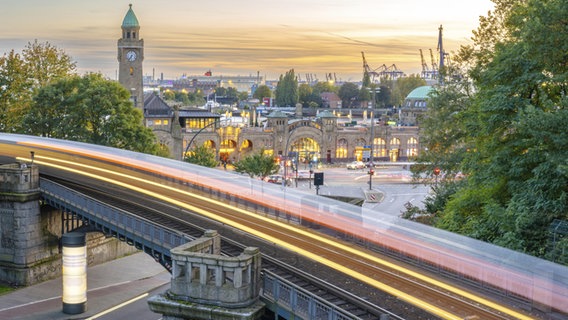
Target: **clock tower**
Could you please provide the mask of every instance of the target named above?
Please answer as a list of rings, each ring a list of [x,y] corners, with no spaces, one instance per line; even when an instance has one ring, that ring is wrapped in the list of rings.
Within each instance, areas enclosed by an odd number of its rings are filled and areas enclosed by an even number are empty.
[[[119,83],[123,85],[130,93],[134,106],[144,112],[143,99],[143,73],[142,69],[143,55],[143,39],[140,39],[139,29],[140,29],[139,23],[132,9],[132,4],[130,4],[129,9],[125,16],[121,26],[122,32],[122,36],[118,41],[119,80]]]

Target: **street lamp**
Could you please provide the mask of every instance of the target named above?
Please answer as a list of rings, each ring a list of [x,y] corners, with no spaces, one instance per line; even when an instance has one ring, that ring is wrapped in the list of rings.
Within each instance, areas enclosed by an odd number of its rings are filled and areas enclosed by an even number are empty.
[[[292,135],[291,133],[288,133],[288,137],[285,145],[284,156],[285,156],[284,167],[284,176],[282,184],[283,184],[283,187],[286,187],[287,176],[288,156],[289,158],[288,152],[289,142]],[[296,178],[296,182],[297,184],[297,180]]]
[[[228,121],[232,120],[229,118],[225,118],[227,119],[217,119],[214,121],[206,125],[199,130],[197,132],[192,138],[189,142],[185,150],[184,155],[184,159],[191,145],[194,140],[201,132],[207,128],[216,124],[217,123],[224,121]]]

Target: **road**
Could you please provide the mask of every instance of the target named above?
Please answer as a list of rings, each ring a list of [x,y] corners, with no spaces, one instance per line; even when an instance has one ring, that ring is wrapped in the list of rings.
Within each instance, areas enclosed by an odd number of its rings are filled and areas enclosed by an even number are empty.
[[[391,167],[380,167],[375,169],[375,174],[372,178],[372,188],[379,191],[384,194],[384,199],[379,203],[373,204],[373,209],[389,215],[399,216],[405,209],[404,205],[409,202],[414,205],[424,209],[423,202],[431,190],[431,186],[429,185],[411,183],[411,172],[400,167],[393,166]],[[324,186],[321,188],[330,187],[339,187],[368,189],[369,181],[368,169],[358,170],[349,170],[343,167],[336,168],[326,168],[320,169],[324,174]],[[310,185],[308,181],[303,181],[298,183],[298,187],[305,190],[313,190],[315,193],[315,187]]]

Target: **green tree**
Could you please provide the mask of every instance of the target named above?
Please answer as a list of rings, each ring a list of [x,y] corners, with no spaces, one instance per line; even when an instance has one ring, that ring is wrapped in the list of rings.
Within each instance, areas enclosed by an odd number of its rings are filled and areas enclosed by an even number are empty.
[[[195,164],[203,166],[212,168],[217,166],[218,162],[216,158],[215,150],[204,145],[195,146],[184,159],[184,161]]]
[[[171,90],[166,90],[163,92],[163,96],[164,100],[173,101],[175,101],[175,92]]]
[[[319,95],[320,94],[326,92],[331,92],[338,93],[339,88],[331,83],[327,81],[323,82],[319,82],[319,81],[313,85],[313,92]]]
[[[234,163],[234,167],[236,172],[248,174],[251,178],[255,177],[259,177],[263,179],[268,176],[277,172],[280,168],[279,164],[275,162],[273,156],[265,154],[264,149],[259,151],[259,152],[246,157],[241,160]]]
[[[308,84],[305,83],[301,83],[298,89],[299,98],[299,102],[305,107],[309,107],[309,104],[312,100],[313,91],[312,87]]]
[[[564,32],[568,10],[564,0],[541,1],[537,0],[496,1],[495,11],[481,19],[479,28],[474,34],[474,44],[460,49],[457,59],[468,72],[461,75],[474,85],[474,89],[446,85],[437,92],[439,98],[428,103],[433,115],[446,118],[424,122],[429,146],[447,154],[434,156],[430,151],[431,161],[439,161],[447,171],[462,171],[468,177],[457,186],[440,211],[436,226],[540,257],[551,257],[546,251],[550,225],[555,220],[568,220],[568,176],[565,169],[568,134],[564,127],[568,121],[567,76],[568,33]]]
[[[377,108],[384,108],[391,107],[393,106],[392,99],[392,92],[389,86],[384,85],[377,87],[378,91],[376,93],[376,104]]]
[[[143,125],[141,111],[135,108],[130,100],[130,93],[117,82],[105,79],[101,74],[90,73],[83,76],[74,75],[54,81],[40,89],[36,95],[29,111],[23,119],[26,134],[39,135],[102,145],[151,154],[166,155],[164,148],[156,142],[156,138],[152,131]]]
[[[412,90],[421,86],[426,86],[426,81],[416,74],[413,74],[407,77],[401,77],[396,80],[392,93],[392,103],[396,106],[400,106],[403,104],[404,100]]]
[[[52,81],[68,76],[74,73],[76,68],[75,64],[65,52],[53,46],[47,42],[38,44],[37,40],[32,43],[28,43],[20,55],[13,50],[11,52],[0,57],[0,131],[11,132],[24,132],[26,128],[22,126],[22,120],[29,110],[35,93],[42,87],[47,85]]]
[[[247,100],[249,97],[249,96],[248,92],[240,91],[239,91],[237,95],[237,98],[239,102]]]
[[[183,106],[184,105],[188,106],[190,102],[188,94],[185,90],[181,91],[175,91],[174,96],[174,100],[177,102],[181,102]]]
[[[363,87],[370,87],[371,83],[371,79],[369,73],[365,70],[363,75],[362,84]]]
[[[272,97],[272,93],[269,87],[265,85],[260,85],[255,91],[253,95],[253,98],[259,99],[261,102],[263,99],[264,98],[270,98]]]
[[[361,91],[355,83],[349,82],[345,82],[340,88],[338,94],[339,97],[342,101],[342,105],[348,108],[350,108],[354,107],[354,104],[358,99]]]
[[[275,95],[275,102],[277,106],[284,107],[295,107],[296,103],[298,103],[299,96],[298,91],[298,81],[296,77],[293,68],[284,75],[280,75],[278,83],[274,93]]]
[[[206,101],[204,97],[202,92],[198,90],[199,91],[194,92],[190,92],[188,93],[189,105],[197,106],[201,106],[205,105]]]

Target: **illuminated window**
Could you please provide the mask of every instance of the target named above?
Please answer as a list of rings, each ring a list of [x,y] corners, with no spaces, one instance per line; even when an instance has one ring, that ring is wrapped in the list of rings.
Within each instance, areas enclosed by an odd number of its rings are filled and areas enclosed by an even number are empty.
[[[408,157],[413,157],[418,155],[418,143],[416,139],[417,138],[412,137],[408,140],[408,144],[407,153]]]
[[[386,142],[384,139],[380,138],[375,138],[374,141],[373,152],[375,157],[385,157],[387,156],[386,147]]]
[[[347,141],[346,139],[340,139],[338,142],[336,150],[336,158],[341,159],[347,158],[347,150],[348,146]]]

